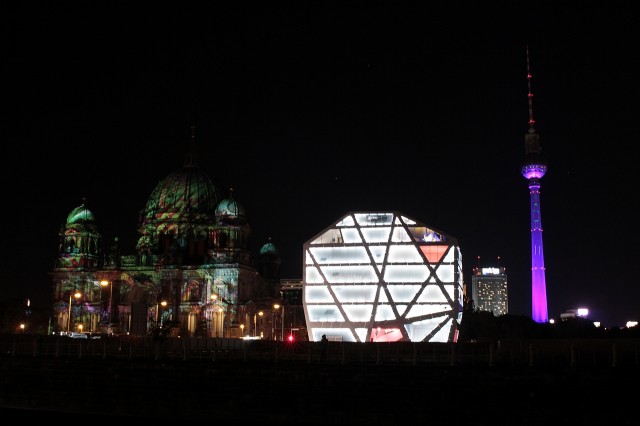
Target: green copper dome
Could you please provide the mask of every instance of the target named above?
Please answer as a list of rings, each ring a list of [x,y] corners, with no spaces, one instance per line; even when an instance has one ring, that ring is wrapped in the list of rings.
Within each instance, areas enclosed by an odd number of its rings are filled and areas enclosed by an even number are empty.
[[[220,217],[222,216],[232,218],[246,218],[246,213],[244,208],[241,204],[231,197],[222,200],[218,205],[216,209],[216,216]]]
[[[94,214],[87,208],[84,203],[72,210],[69,214],[66,223],[68,227],[75,224],[94,224],[95,220]]]
[[[270,241],[269,241],[262,246],[260,250],[260,256],[270,254],[277,255],[278,251],[274,244]]]

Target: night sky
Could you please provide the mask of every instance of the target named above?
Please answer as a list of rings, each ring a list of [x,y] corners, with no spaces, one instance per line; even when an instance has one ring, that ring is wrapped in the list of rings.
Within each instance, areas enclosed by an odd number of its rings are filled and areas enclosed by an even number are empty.
[[[133,5],[129,2],[60,2],[3,5],[2,78],[2,176],[4,205],[0,214],[4,228],[0,282],[4,297],[30,298],[34,304],[49,305],[51,293],[50,273],[57,255],[60,225],[85,196],[108,245],[117,236],[124,254],[134,254],[139,214],[157,183],[181,166],[195,125],[199,164],[226,197],[230,186],[247,211],[255,250],[271,238],[283,257],[282,278],[301,279],[303,244],[350,211],[397,211],[459,239],[466,285],[475,266],[502,266],[508,273],[510,314],[531,316],[531,276],[529,190],[520,170],[528,124],[526,49],[529,45],[535,125],[549,169],[540,184],[549,317],[556,318],[565,310],[588,306],[592,318],[610,326],[640,319],[638,274],[637,175],[638,80],[637,16],[630,2],[451,2],[447,8],[427,2],[207,2],[207,9],[185,1]]]

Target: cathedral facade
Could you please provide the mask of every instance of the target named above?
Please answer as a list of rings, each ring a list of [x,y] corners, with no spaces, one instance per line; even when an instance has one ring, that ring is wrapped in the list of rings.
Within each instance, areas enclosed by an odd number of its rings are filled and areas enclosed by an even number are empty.
[[[271,240],[262,246],[257,258],[248,250],[251,231],[243,205],[234,198],[232,189],[226,199],[196,162],[195,137],[193,133],[183,166],[160,181],[152,192],[140,214],[137,243],[131,254],[122,254],[116,237],[106,248],[94,214],[84,202],[70,212],[59,233],[59,253],[51,276],[53,283],[53,311],[52,332],[62,334],[74,332],[99,332],[113,334],[145,335],[155,332],[176,335],[218,337],[265,336],[273,327],[263,323],[263,311],[278,305],[280,257]],[[259,310],[261,323],[256,322]]]

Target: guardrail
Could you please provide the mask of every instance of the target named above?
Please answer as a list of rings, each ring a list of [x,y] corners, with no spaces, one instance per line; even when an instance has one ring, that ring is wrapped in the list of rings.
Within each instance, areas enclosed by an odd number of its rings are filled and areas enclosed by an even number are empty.
[[[379,364],[453,366],[457,365],[516,366],[640,366],[640,339],[629,339],[520,340],[487,342],[439,343],[406,342],[372,343],[331,342],[324,346],[319,342],[291,342],[221,338],[177,337],[154,339],[145,337],[113,336],[96,339],[75,339],[65,336],[0,335],[0,355],[11,356],[142,359],[156,360],[163,359],[201,359],[239,361],[257,361],[320,362],[346,364]]]

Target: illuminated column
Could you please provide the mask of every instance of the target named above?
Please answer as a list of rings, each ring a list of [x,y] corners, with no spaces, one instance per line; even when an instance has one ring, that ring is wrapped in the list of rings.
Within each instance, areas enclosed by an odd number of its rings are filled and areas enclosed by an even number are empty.
[[[224,310],[221,306],[218,310],[220,325],[219,323],[220,329],[220,333],[221,337],[226,337],[225,334],[225,326],[224,328],[225,322],[225,315]]]
[[[546,285],[544,259],[539,191],[540,187],[538,179],[531,179],[529,183],[531,210],[531,250],[532,268],[532,319],[537,322],[543,323],[548,321]]]

